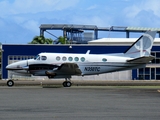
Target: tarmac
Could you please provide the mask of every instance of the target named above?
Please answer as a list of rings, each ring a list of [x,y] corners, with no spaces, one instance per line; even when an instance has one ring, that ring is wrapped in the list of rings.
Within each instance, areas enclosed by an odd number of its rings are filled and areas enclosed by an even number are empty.
[[[69,88],[57,87],[43,87],[38,85],[34,86],[24,86],[21,85],[17,86],[10,87],[4,86],[0,86],[0,120],[159,120],[160,116],[159,111],[160,113],[160,94],[158,91],[160,88],[159,86],[150,86],[152,87],[144,86],[95,86],[73,86]]]
[[[84,81],[79,81],[73,80],[73,85],[69,88],[64,88],[62,85],[63,80],[51,80],[21,81],[15,81],[15,86],[9,88],[6,84],[7,81],[1,80],[0,81],[0,120],[65,120],[100,120],[98,119],[105,120],[143,120],[159,120],[160,116],[160,81]]]
[[[72,80],[72,85],[75,86],[160,86],[160,80],[132,80],[116,81],[112,81],[108,80],[104,81],[100,80]],[[63,80],[15,80],[14,83],[15,81],[15,86],[46,86],[63,85],[61,84],[65,81]],[[6,86],[7,80],[0,80],[0,86]]]

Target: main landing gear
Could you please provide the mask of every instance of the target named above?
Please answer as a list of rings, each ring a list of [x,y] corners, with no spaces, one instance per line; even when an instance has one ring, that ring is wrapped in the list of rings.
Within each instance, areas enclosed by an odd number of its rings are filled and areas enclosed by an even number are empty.
[[[69,78],[68,77],[68,81],[67,78],[65,78],[65,81],[63,83],[63,87],[71,87],[72,84]]]
[[[8,80],[7,83],[8,86],[11,87],[14,85],[14,81],[12,80]]]

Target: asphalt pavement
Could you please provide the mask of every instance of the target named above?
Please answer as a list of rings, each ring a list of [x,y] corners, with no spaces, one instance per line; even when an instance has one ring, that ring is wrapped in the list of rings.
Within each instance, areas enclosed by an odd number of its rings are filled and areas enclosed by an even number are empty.
[[[0,120],[159,120],[160,116],[160,97],[159,86],[149,86],[151,87],[145,86],[130,86],[132,87],[126,86],[73,86],[69,88],[64,88],[61,86],[57,87],[51,86],[53,87],[33,86],[16,86],[10,87],[4,86],[0,86]]]
[[[160,80],[129,80],[119,81],[119,80],[117,81],[113,80],[115,81],[105,80],[106,81],[98,80],[72,80],[72,85],[75,86],[160,86]],[[14,83],[15,81],[15,86],[48,86],[59,85],[63,85],[61,84],[65,81],[64,80],[60,80],[56,79],[58,80],[15,80]],[[0,80],[0,86],[6,86],[7,80]]]

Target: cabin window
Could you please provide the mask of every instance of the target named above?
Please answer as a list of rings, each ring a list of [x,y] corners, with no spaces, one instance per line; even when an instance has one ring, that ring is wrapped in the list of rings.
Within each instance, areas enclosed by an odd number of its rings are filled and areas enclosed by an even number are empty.
[[[60,61],[60,57],[58,55],[56,58],[57,61]]]
[[[108,60],[105,58],[103,58],[102,61],[105,62]]]
[[[77,57],[74,58],[75,61],[79,61],[79,58]]]
[[[85,60],[85,58],[83,57],[81,57],[81,61],[84,62]]]
[[[69,57],[68,60],[71,61],[74,59],[71,57]]]
[[[41,56],[41,60],[46,60],[48,58],[45,56]]]
[[[65,60],[68,58],[64,57],[62,59],[63,61],[67,61]]]

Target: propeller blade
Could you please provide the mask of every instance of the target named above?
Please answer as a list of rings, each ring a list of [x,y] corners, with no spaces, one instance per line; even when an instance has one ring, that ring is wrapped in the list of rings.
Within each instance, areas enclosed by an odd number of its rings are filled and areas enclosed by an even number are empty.
[[[28,70],[29,68],[28,61],[27,59],[27,63],[26,66],[22,67],[24,70]]]

